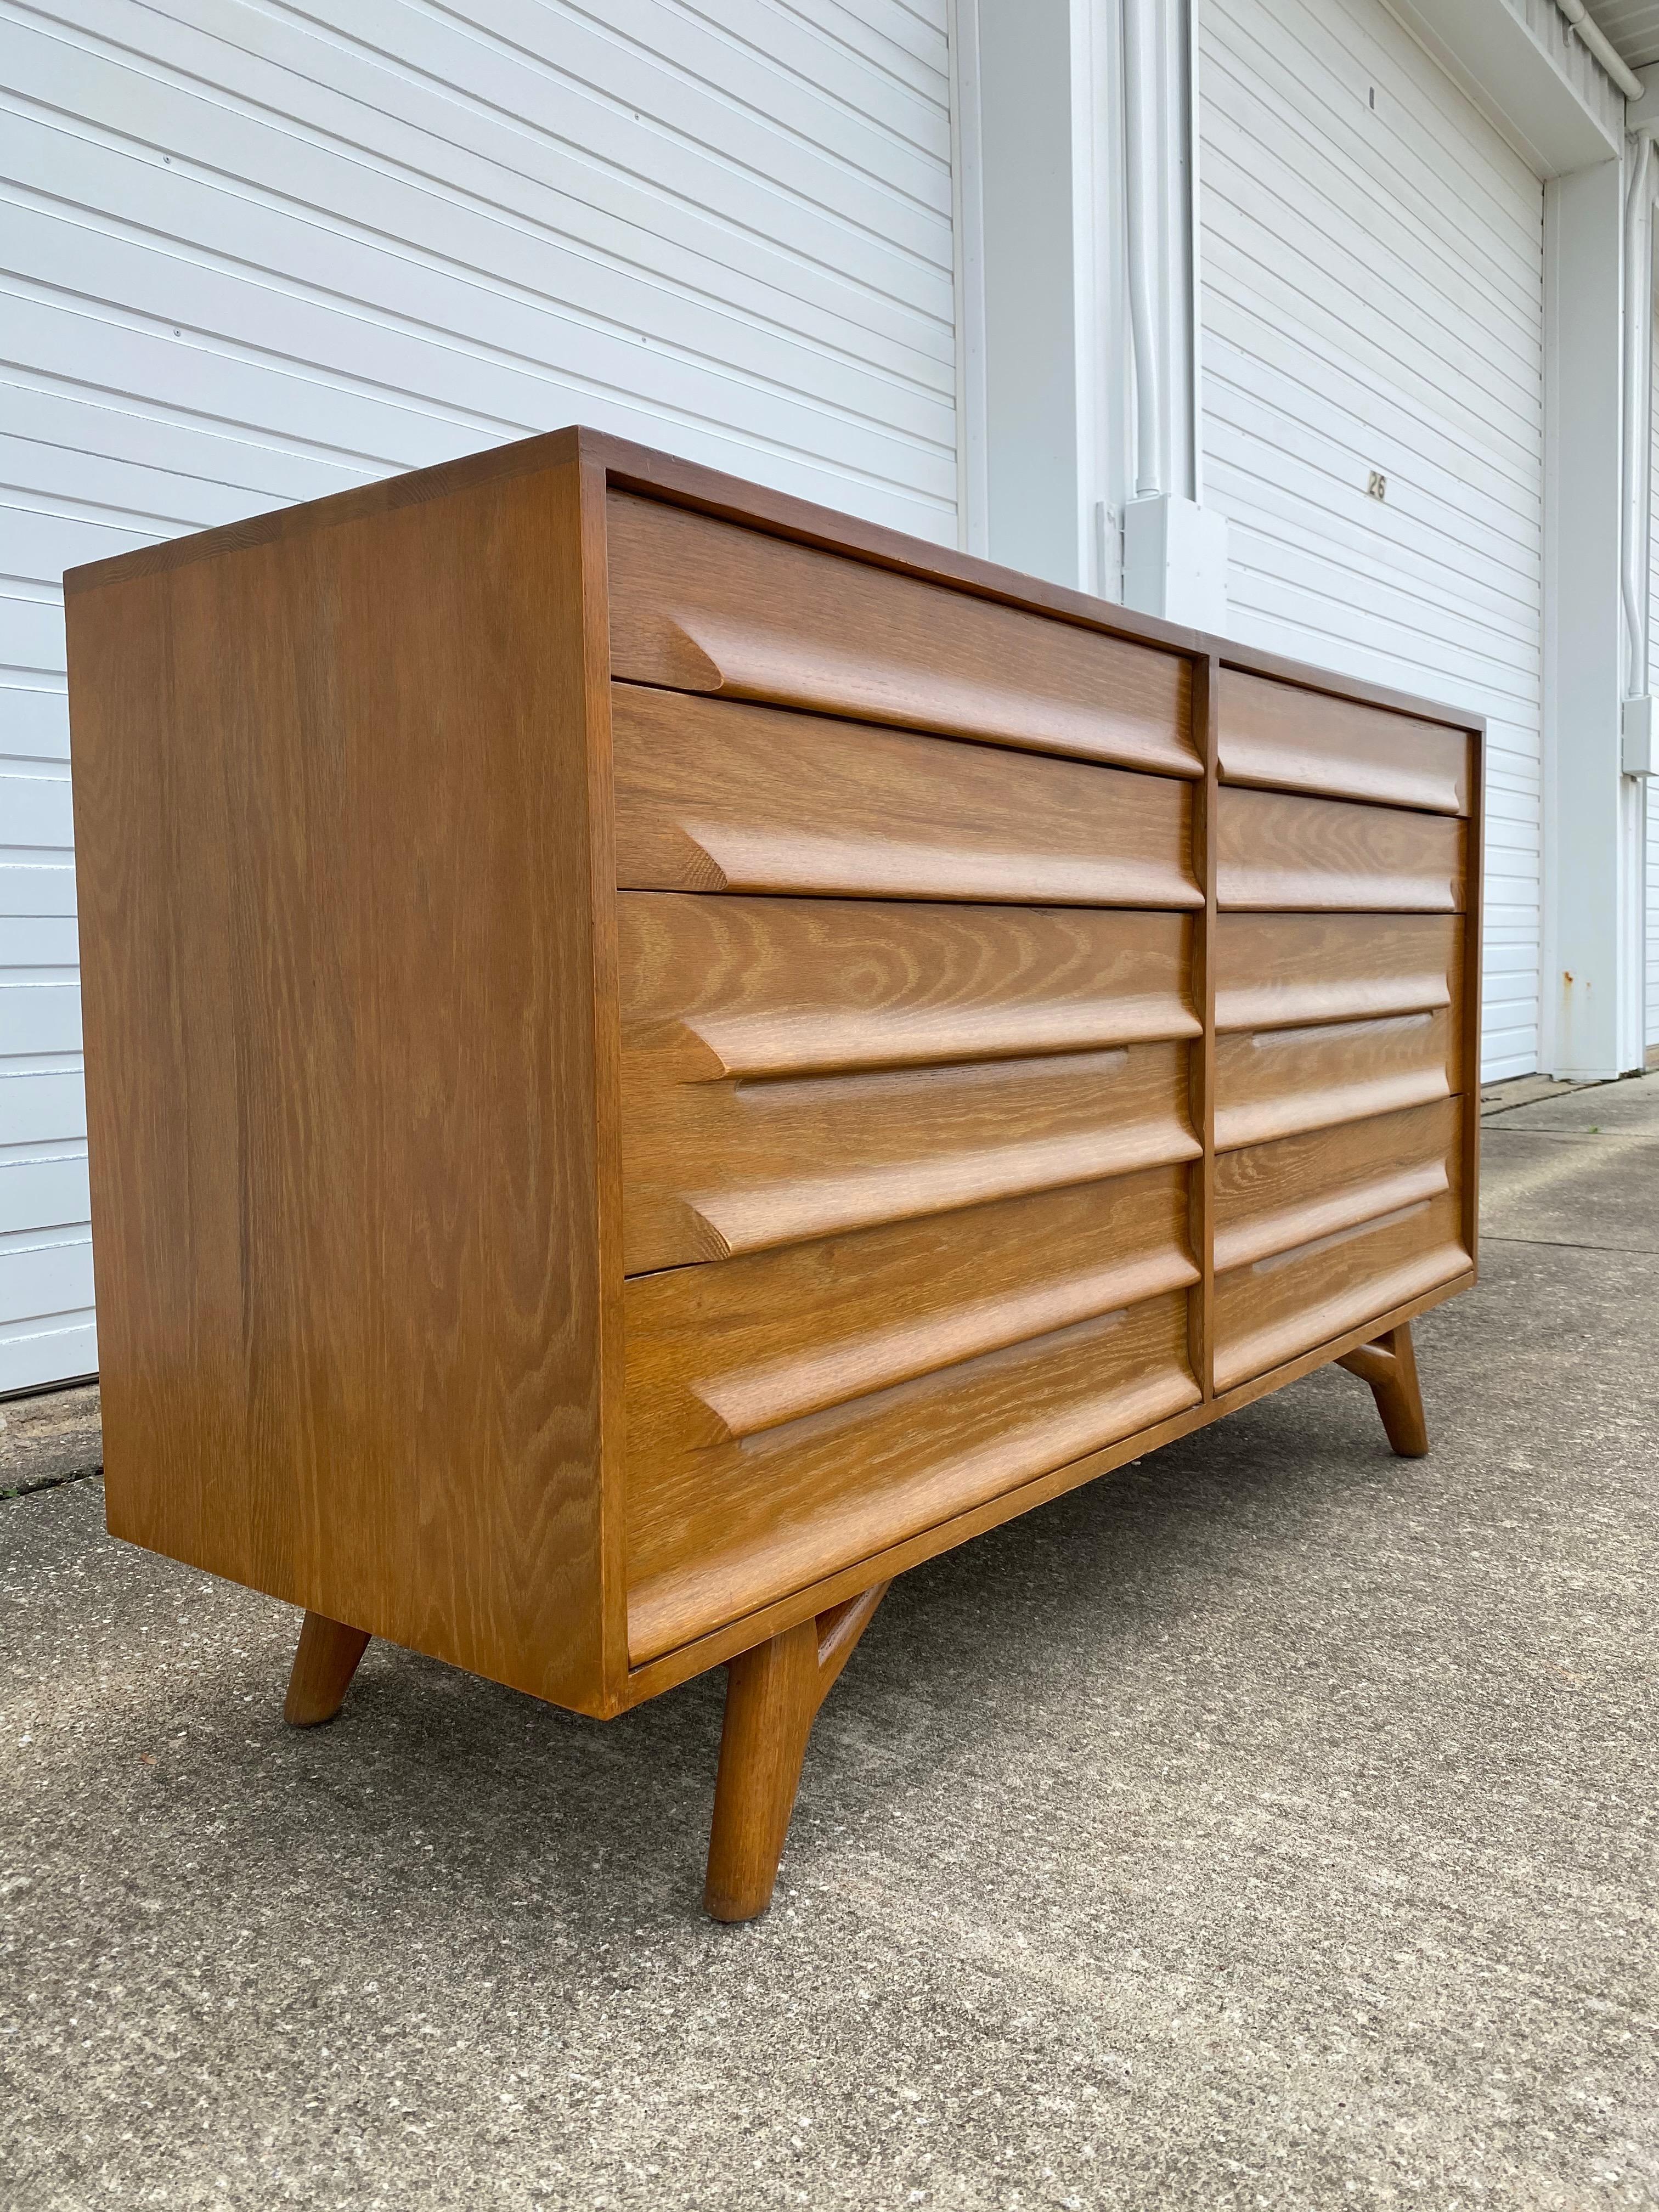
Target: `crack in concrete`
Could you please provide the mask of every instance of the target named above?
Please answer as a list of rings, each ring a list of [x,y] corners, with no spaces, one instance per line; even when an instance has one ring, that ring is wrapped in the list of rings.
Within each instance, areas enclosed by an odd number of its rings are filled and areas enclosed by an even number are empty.
[[[12,1502],[52,1489],[96,1478],[103,1474],[101,1461],[98,1465],[66,1473],[27,1480],[18,1483],[0,1486],[0,1504]]]
[[[1547,1248],[1609,1253],[1624,1255],[1659,1258],[1659,1253],[1650,1247],[1630,1247],[1562,1239],[1551,1239],[1481,1231],[1480,1242],[1483,1247],[1497,1244],[1520,1243]]]

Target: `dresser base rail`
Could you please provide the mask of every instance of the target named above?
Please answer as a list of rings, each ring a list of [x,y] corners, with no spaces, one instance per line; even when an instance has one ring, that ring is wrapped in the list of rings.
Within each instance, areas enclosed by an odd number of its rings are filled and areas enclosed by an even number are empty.
[[[704,1908],[717,1921],[738,1923],[762,1916],[770,1904],[799,1787],[808,1738],[817,1712],[890,1585],[884,1582],[733,1656],[727,1663],[727,1688],[704,1892]],[[304,1619],[285,1701],[285,1718],[294,1727],[313,1727],[335,1718],[343,1704],[370,1635],[310,1610]],[[1337,1363],[1370,1387],[1392,1449],[1402,1457],[1423,1456],[1428,1438],[1409,1321],[1340,1356]]]

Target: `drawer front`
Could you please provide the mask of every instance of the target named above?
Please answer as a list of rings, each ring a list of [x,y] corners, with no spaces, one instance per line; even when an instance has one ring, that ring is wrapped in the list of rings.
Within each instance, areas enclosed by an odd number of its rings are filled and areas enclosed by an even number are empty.
[[[649,1485],[655,1467],[732,1443],[1197,1281],[1188,1240],[1188,1169],[1170,1167],[969,1208],[944,1218],[908,1221],[738,1257],[713,1267],[674,1268],[629,1279],[624,1289],[630,1479]]]
[[[1201,772],[1191,734],[1190,664],[1173,654],[643,497],[613,492],[607,501],[612,674],[628,682],[784,705],[1192,777]]]
[[[1467,860],[1467,824],[1460,818],[1224,786],[1218,794],[1218,896],[1223,908],[1455,912],[1464,908]]]
[[[1310,1128],[1326,1127],[1451,1096],[1462,1090],[1462,1027],[1455,1008],[1369,1021],[1228,1036],[1217,1040],[1215,1070],[1216,1140],[1218,1151],[1256,1144]]]
[[[1103,1051],[800,1077],[684,1079],[651,1052],[624,1056],[622,1103],[624,1268],[629,1273],[705,1261],[886,1221],[913,1218],[1193,1158],[1201,1150],[1190,1126],[1186,1046],[1148,1042]]]
[[[648,1311],[657,1279],[629,1286],[629,1642],[635,1664],[1196,1403],[1200,1394],[1188,1365],[1188,1297],[1181,1288],[1008,1341],[1006,1332],[1117,1293],[1137,1269],[1190,1280],[1190,1262],[1171,1247],[1176,1213],[1167,1192],[1150,1186],[1143,1229],[1162,1251],[1132,1249],[1141,1196],[1123,1200],[1126,1237],[1116,1242],[1109,1203],[1099,1204],[1100,1237],[1091,1235],[1082,1194],[1035,1203],[1048,1215],[1041,1227],[955,1215],[950,1234],[892,1251],[894,1294],[878,1261],[833,1243],[691,1272],[714,1304],[684,1344],[670,1292]],[[830,1327],[856,1328],[862,1297],[867,1337],[829,1336],[819,1368],[811,1367],[815,1272],[822,1273]],[[730,1367],[718,1314],[730,1298],[735,1358],[758,1356],[756,1370]],[[870,1376],[908,1370],[908,1378],[844,1398],[862,1364]],[[755,1425],[812,1397],[822,1409]],[[997,1347],[934,1365],[976,1340]],[[1037,1255],[1024,1291],[1018,1252]],[[798,1386],[788,1367],[793,1343],[805,1363]],[[1060,1268],[1043,1258],[1052,1225]]]
[[[1192,787],[1184,781],[1014,753],[829,719],[619,684],[612,686],[617,879],[621,887],[1186,908],[1203,904],[1192,870]]]
[[[1273,1029],[1449,1008],[1462,989],[1464,924],[1457,916],[1233,913],[1217,918],[1216,1023],[1218,1031]]]
[[[1217,1388],[1221,1391],[1255,1376],[1454,1279],[1472,1265],[1462,1241],[1461,1195],[1451,1190],[1217,1276],[1215,1288],[1215,1366]]]
[[[1196,1035],[1201,1025],[1191,1006],[1192,920],[1164,913],[623,892],[617,896],[623,1046],[635,1084],[797,1075],[1053,1053]]]
[[[1219,773],[1224,781],[1279,787],[1456,815],[1468,814],[1473,750],[1469,733],[1232,669],[1222,670],[1218,714]]]
[[[1222,1274],[1461,1188],[1464,1101],[1445,1099],[1384,1117],[1343,1124],[1224,1153],[1217,1160],[1214,1192],[1215,1267]]]

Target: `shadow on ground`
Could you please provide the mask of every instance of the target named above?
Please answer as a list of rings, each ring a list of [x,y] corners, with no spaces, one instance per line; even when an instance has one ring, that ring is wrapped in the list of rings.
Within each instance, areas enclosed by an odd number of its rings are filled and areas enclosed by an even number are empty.
[[[0,1840],[0,2197],[21,2212],[118,2203],[163,2206],[1230,2206],[1659,2205],[1659,2035],[1656,2035],[1654,1460],[1659,1256],[1528,1236],[1498,1139],[1487,1144],[1498,1227],[1480,1290],[1423,1323],[1419,1347],[1435,1450],[1425,1462],[1394,1461],[1362,1385],[1330,1370],[903,1579],[876,1620],[816,1730],[776,1907],[754,1928],[716,1929],[696,1909],[719,1729],[719,1679],[704,1679],[610,1726],[575,1719],[407,1654],[373,1646],[341,1721],[296,1736],[278,1716],[296,1615],[108,1540],[94,1481],[0,1504],[0,1601],[8,1623]]]

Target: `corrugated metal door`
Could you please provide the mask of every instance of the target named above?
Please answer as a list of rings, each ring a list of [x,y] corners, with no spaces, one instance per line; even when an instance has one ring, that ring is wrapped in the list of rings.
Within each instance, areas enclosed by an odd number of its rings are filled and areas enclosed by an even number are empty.
[[[1532,172],[1377,0],[1205,0],[1201,14],[1201,144],[1205,499],[1231,519],[1231,629],[1243,640],[1485,713],[1490,719],[1486,927],[1485,1073],[1501,1078],[1537,1066],[1540,947],[1543,188]]]
[[[809,11],[774,0],[616,0],[598,15],[555,0],[366,0],[319,15],[246,0],[65,0],[52,15],[0,15],[4,146],[5,507],[0,725],[0,1392],[91,1370],[95,1364],[82,1118],[59,576],[65,567],[572,421],[585,421],[947,543],[957,539],[957,438],[947,0],[824,0]]]
[[[1645,827],[1644,881],[1645,915],[1644,952],[1644,1038],[1650,1057],[1659,1047],[1659,777],[1644,782]],[[1659,321],[1656,319],[1652,356],[1655,368],[1650,387],[1650,519],[1649,688],[1659,687]]]

